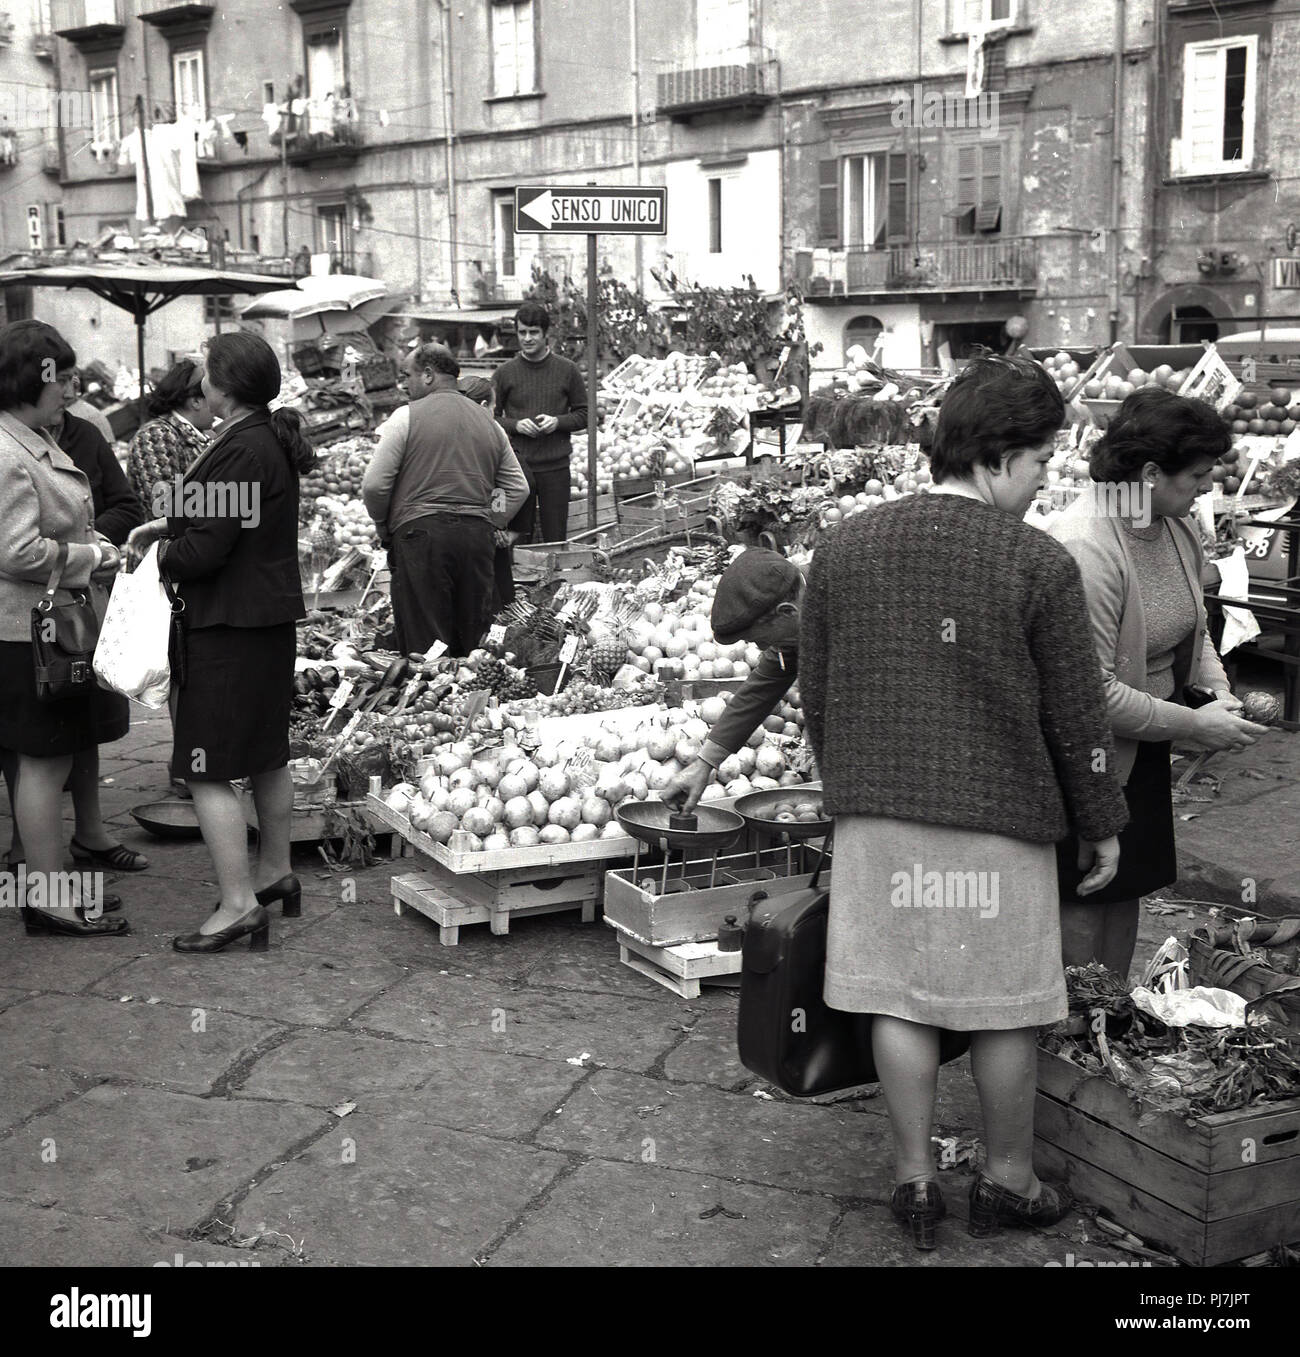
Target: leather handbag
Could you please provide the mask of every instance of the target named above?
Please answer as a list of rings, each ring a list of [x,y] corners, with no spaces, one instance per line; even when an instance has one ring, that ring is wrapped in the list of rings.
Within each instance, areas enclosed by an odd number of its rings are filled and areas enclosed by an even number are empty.
[[[738,1028],[739,1057],[746,1067],[790,1096],[809,1097],[878,1082],[871,1046],[871,1015],[846,1012],[828,1007],[823,998],[827,950],[829,888],[820,884],[825,852],[808,887],[780,894],[758,892],[751,900],[752,914],[744,933]],[[940,1061],[954,1060],[969,1048],[969,1035],[942,1031]]]
[[[85,591],[77,591],[71,603],[56,604],[54,600],[68,560],[69,546],[61,541],[53,571],[44,596],[32,611],[31,630],[36,694],[41,702],[52,702],[85,696],[97,690],[97,681],[92,666],[99,631],[99,619]]]

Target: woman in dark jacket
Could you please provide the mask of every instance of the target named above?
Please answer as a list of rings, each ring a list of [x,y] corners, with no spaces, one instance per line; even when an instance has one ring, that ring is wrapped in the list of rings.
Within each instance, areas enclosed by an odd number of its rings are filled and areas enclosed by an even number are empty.
[[[944,1205],[935,1173],[931,1137],[941,1029],[971,1033],[971,1063],[984,1119],[989,1161],[971,1188],[970,1234],[987,1237],[1001,1224],[1051,1224],[1071,1207],[1068,1191],[1037,1181],[1032,1166],[1036,1028],[1066,1017],[1054,844],[1073,827],[1087,844],[1091,870],[1080,890],[1097,890],[1113,878],[1126,808],[1111,767],[1110,735],[1078,568],[1062,546],[1021,520],[1042,480],[1065,411],[1059,392],[1040,367],[1015,360],[983,359],[970,364],[943,400],[932,449],[935,492],[886,505],[843,523],[814,557],[800,633],[800,681],[809,735],[823,778],[825,807],[835,815],[834,876],[828,921],[825,1001],[841,1011],[870,1014],[872,1048],[895,1140],[897,1184],[891,1206],[920,1248],[933,1248]]]
[[[315,463],[296,412],[266,408],[280,391],[281,371],[273,349],[258,335],[236,332],[214,337],[208,346],[204,393],[222,425],[210,448],[192,465],[169,515],[136,531],[128,545],[137,560],[154,540],[162,539],[158,566],[184,600],[186,631],[185,675],[175,705],[173,767],[187,779],[220,885],[220,905],[196,933],[175,939],[177,951],[215,951],[248,934],[255,949],[267,946],[269,922],[264,905],[282,898],[287,916],[299,913],[300,887],[290,868],[290,826],[293,798],[288,735],[296,645],[295,622],[305,615],[297,558],[298,476]],[[244,816],[230,781],[250,777],[260,830],[257,863],[249,867]],[[173,682],[181,666],[175,656]]]

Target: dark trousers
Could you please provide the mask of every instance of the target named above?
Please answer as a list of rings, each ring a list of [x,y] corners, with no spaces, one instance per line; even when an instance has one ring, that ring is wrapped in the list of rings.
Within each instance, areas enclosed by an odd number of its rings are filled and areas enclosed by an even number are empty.
[[[490,620],[494,582],[494,537],[489,521],[477,517],[435,514],[411,521],[397,530],[390,549],[392,601],[398,648],[404,654],[427,651],[436,639],[445,642],[451,656],[464,657],[479,644]]]
[[[520,459],[531,492],[529,498],[510,524],[511,530],[521,533],[524,541],[547,542],[561,542],[567,540],[571,475],[569,464],[539,469],[529,466]]]

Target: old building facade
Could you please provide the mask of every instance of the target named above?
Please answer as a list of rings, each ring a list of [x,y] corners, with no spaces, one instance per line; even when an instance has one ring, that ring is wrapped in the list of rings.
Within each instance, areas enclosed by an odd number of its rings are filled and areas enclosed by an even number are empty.
[[[599,264],[659,295],[655,274],[666,268],[687,281],[731,285],[750,275],[765,292],[796,282],[808,296],[808,331],[833,367],[849,344],[862,341],[894,365],[931,365],[976,343],[1005,344],[1007,320],[1024,318],[1027,343],[1071,346],[1199,333],[1195,323],[1295,310],[1274,282],[1273,254],[1286,254],[1286,224],[1300,217],[1289,59],[1300,45],[1300,20],[1267,0],[1112,0],[1097,6],[1044,0],[458,0],[214,0],[51,0],[47,18],[28,0],[30,30],[57,33],[54,57],[33,76],[83,97],[45,141],[48,244],[57,205],[64,240],[92,240],[110,226],[140,226],[131,134],[179,119],[195,136],[198,191],[164,226],[187,222],[234,246],[270,255],[326,254],[336,269],[376,275],[428,306],[508,306],[529,284],[534,263],[581,278],[586,263],[583,237],[516,232],[511,208],[516,184],[659,184],[669,188],[666,237],[600,239]],[[24,246],[25,218],[5,192],[4,248]],[[180,314],[160,327],[160,344],[174,349]]]

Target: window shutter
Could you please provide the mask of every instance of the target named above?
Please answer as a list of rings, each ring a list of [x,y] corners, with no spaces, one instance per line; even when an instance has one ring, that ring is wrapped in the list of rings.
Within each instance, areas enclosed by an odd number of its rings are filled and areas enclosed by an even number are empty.
[[[822,246],[838,247],[841,243],[840,230],[840,160],[836,158],[822,159],[819,163],[818,227],[818,243]]]
[[[493,66],[493,95],[506,96],[517,93],[516,82],[515,9],[514,4],[499,0],[491,6],[491,31]]]
[[[516,58],[516,92],[523,93],[532,92],[536,87],[535,70],[534,17],[532,0],[523,0],[525,2],[514,5]]]
[[[1224,52],[1222,48],[1199,49],[1188,47],[1186,51],[1187,67],[1184,91],[1185,105],[1183,113],[1184,144],[1192,165],[1216,165],[1222,158],[1224,91]]]
[[[984,143],[982,147],[983,154],[982,159],[981,191],[977,202],[981,205],[988,205],[1000,203],[1002,199],[1002,147],[1000,143]]]
[[[888,236],[891,241],[906,240],[910,234],[909,205],[910,171],[910,157],[905,153],[889,153],[887,163],[888,185]]]
[[[976,205],[978,201],[977,186],[977,158],[980,150],[976,144],[958,147],[957,194],[957,204],[964,207]]]

